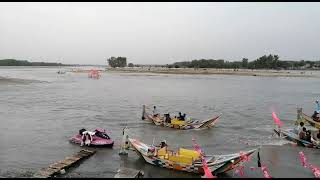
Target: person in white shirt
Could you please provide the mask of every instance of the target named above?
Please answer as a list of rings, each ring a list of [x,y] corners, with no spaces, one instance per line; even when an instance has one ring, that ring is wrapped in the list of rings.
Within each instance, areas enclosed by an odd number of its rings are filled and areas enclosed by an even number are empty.
[[[158,111],[157,110],[155,105],[153,111],[153,116],[155,117],[159,115]]]
[[[304,126],[304,123],[303,122],[299,122],[301,123],[297,126],[296,127],[294,130],[295,133],[299,135],[299,134],[302,130]]]
[[[81,146],[85,145],[90,146],[91,143],[93,139],[92,136],[96,133],[94,132],[89,131],[85,131],[83,132],[82,133],[82,141],[80,146]]]

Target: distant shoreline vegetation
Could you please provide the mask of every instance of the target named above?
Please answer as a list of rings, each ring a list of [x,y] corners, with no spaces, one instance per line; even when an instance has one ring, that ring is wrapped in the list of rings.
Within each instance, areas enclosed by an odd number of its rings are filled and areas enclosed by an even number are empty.
[[[0,59],[0,66],[97,66],[99,65],[82,64],[64,64],[60,63],[42,62],[30,62],[26,60],[7,59],[6,59],[2,59],[1,61]],[[99,66],[101,66],[100,64]]]
[[[235,61],[231,62],[220,59],[219,60],[207,59],[194,60],[190,61],[176,62],[166,66],[169,68],[205,68],[238,69],[271,69],[282,70],[280,69],[289,70],[314,69],[320,69],[320,61],[307,61],[303,60],[297,61],[283,60],[279,60],[279,56],[270,54],[271,55],[265,55],[253,61],[249,62],[247,58],[243,58],[242,61]]]
[[[210,59],[203,59],[188,61],[175,62],[171,64],[165,64],[167,65],[161,64],[154,65],[148,64],[150,65],[142,64],[138,64],[128,63],[128,67],[151,67],[174,68],[192,68],[196,69],[201,68],[229,69],[263,69],[286,70],[300,70],[309,69],[320,70],[320,61],[299,60],[301,61],[284,60],[280,60],[278,55],[268,54],[270,55],[265,55],[258,58],[250,62],[247,58],[244,58],[240,61],[226,61],[223,59],[216,59],[218,60]],[[127,67],[127,66],[126,57],[112,57],[107,60],[110,67]]]
[[[7,59],[2,59],[4,60],[0,60],[0,66],[69,66],[61,63],[56,63],[40,62],[30,62],[26,60]]]

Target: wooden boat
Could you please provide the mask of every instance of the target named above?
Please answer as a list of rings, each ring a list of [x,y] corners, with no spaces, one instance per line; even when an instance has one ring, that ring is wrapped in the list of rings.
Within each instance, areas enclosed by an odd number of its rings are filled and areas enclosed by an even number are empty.
[[[176,118],[172,119],[171,122],[172,123],[166,123],[164,119],[165,119],[164,116],[156,116],[156,117],[150,114],[146,113],[145,106],[144,104],[143,107],[142,120],[146,120],[150,121],[156,125],[158,126],[162,126],[171,128],[184,130],[195,129],[199,129],[210,128],[214,126],[217,121],[221,116],[221,114],[207,120],[201,121],[192,121],[184,120],[186,121],[179,120]]]
[[[135,150],[137,154],[141,156],[148,163],[160,167],[193,173],[200,174],[204,174],[203,166],[200,155],[197,151],[181,148],[176,152],[169,150],[166,146],[162,148],[149,145],[143,143],[136,139],[128,138],[129,145]],[[215,175],[229,171],[236,167],[239,163],[243,161],[243,156],[249,156],[258,149],[254,149],[245,152],[223,155],[202,155],[207,163],[209,170]],[[149,150],[154,149],[154,152]]]
[[[320,148],[320,146],[317,146],[315,145],[311,142],[309,142],[305,140],[299,138],[298,134],[297,134],[291,130],[274,129],[274,131],[279,137],[283,137],[287,140],[292,142],[297,143],[297,145],[310,148]]]
[[[314,121],[312,117],[302,112],[302,108],[298,108],[297,117],[296,125],[297,123],[298,125],[301,121],[305,123],[306,123],[306,122],[312,126],[318,129],[320,129],[320,122],[318,122]]]

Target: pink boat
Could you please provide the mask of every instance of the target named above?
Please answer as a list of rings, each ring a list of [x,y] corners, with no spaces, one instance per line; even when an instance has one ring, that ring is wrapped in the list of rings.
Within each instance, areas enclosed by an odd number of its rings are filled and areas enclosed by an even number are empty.
[[[105,130],[106,129],[98,128],[93,132],[93,133],[91,141],[89,146],[100,147],[112,147],[114,143],[114,142],[107,134]],[[79,129],[79,134],[76,135],[69,139],[71,143],[82,144],[84,136],[83,137],[83,133],[87,130],[85,129],[81,129],[80,131]]]

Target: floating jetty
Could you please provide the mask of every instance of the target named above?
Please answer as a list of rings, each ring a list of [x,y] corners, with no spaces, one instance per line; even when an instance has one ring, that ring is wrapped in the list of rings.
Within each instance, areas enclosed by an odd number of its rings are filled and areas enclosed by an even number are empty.
[[[121,168],[117,171],[119,172],[113,177],[116,178],[142,178],[144,175],[143,171],[129,168]]]
[[[65,173],[65,169],[71,167],[71,166],[77,164],[75,163],[90,156],[94,154],[96,152],[94,151],[89,150],[85,149],[82,149],[77,153],[71,156],[72,157],[67,157],[63,160],[50,165],[48,168],[43,168],[39,171],[34,174],[33,177],[36,178],[48,178],[53,176],[57,174],[63,174],[64,171]]]

